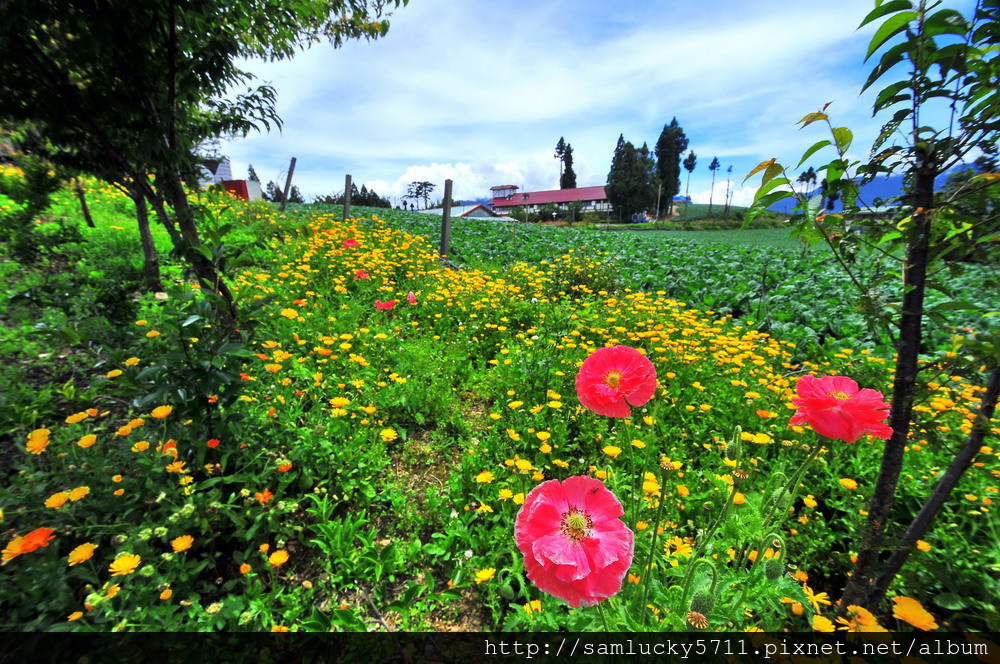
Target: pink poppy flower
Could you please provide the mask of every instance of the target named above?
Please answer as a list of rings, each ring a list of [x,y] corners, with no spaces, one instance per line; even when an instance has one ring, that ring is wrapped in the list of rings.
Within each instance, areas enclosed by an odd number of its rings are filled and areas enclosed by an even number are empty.
[[[564,481],[550,480],[536,486],[527,496],[516,517],[515,528],[516,545],[523,554],[528,578],[540,589],[567,602],[571,607],[592,606],[618,593],[626,574],[632,563],[634,550],[634,534],[620,519],[624,512],[621,504],[612,492],[598,479],[585,476],[573,476]]]
[[[389,310],[393,308],[397,304],[397,300],[393,300],[382,302],[376,299],[375,306],[377,310]]]
[[[365,271],[361,269],[358,269],[355,274],[354,279],[356,280],[367,279],[371,276]]]
[[[407,300],[411,305],[415,305],[417,302],[416,297],[413,291],[409,291],[407,295]]]
[[[852,443],[868,433],[882,439],[888,439],[892,434],[892,429],[884,423],[888,416],[890,405],[884,401],[882,393],[868,388],[860,389],[856,382],[844,376],[817,377],[813,375],[803,375],[796,385],[797,398],[791,400],[798,408],[789,423],[793,425],[809,424],[819,435]]]
[[[596,349],[584,362],[576,377],[577,396],[582,405],[595,413],[611,417],[624,418],[632,416],[630,406],[642,406],[654,395],[657,383],[655,368],[650,360],[633,348],[621,345]]]
[[[359,246],[357,240],[353,238],[349,238],[344,241],[343,246],[346,248],[353,248]]]

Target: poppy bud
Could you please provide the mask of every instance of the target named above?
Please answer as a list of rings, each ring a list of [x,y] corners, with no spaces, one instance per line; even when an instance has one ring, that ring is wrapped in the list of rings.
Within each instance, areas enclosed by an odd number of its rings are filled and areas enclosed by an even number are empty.
[[[716,596],[707,589],[703,589],[694,593],[690,606],[691,611],[704,615],[708,615],[714,607],[716,603]]]

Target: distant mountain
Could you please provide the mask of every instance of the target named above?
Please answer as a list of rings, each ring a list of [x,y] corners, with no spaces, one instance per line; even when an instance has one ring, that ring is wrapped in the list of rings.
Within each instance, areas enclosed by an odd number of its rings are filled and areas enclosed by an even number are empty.
[[[860,188],[860,201],[869,206],[875,206],[875,199],[881,199],[885,201],[903,194],[903,176],[898,175],[878,178]],[[789,198],[769,207],[769,210],[788,214],[792,214],[792,209],[795,205],[794,199]],[[970,164],[956,167],[938,177],[935,181],[935,189],[941,188],[953,172],[972,168]],[[842,201],[835,201],[834,211],[839,211],[843,209]],[[818,187],[809,195],[816,195],[820,192]]]

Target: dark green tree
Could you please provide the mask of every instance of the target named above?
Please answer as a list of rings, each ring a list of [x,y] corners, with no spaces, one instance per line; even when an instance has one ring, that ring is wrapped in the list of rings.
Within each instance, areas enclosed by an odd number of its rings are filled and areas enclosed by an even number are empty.
[[[715,156],[709,166],[709,169],[712,173],[712,188],[710,191],[710,204],[708,214],[709,217],[711,217],[712,211],[712,206],[714,194],[714,185],[716,172],[720,167],[720,161]]]
[[[559,160],[560,168],[560,183],[562,180],[565,153],[567,145],[563,137],[560,137],[555,148],[554,157]]]
[[[409,184],[407,188],[407,192],[404,198],[415,200],[423,200],[425,209],[428,208],[430,195],[437,186],[429,181],[414,181]]]
[[[605,190],[607,197],[619,219],[627,221],[635,214],[649,210],[655,201],[656,190],[653,180],[653,172],[655,165],[645,144],[642,149],[636,149],[632,143],[626,141],[620,136],[612,161]]]
[[[248,167],[248,180],[260,183],[260,179],[251,163]]]
[[[679,193],[680,184],[681,157],[688,146],[689,142],[675,116],[669,125],[664,125],[655,147],[657,180],[662,187],[661,194],[666,199],[666,211],[668,217],[672,214],[674,197]]]
[[[689,190],[690,182],[690,178],[695,168],[697,161],[696,155],[693,151],[689,151],[689,153],[683,162],[683,166],[688,172],[685,195],[685,219],[687,218],[687,214],[690,202]]]
[[[281,203],[283,196],[283,190],[273,181],[269,181],[262,195],[265,200],[274,203]]]
[[[566,143],[563,159],[564,167],[561,174],[560,181],[560,189],[573,189],[577,187],[577,181],[575,172],[573,168],[573,151],[571,145]]]

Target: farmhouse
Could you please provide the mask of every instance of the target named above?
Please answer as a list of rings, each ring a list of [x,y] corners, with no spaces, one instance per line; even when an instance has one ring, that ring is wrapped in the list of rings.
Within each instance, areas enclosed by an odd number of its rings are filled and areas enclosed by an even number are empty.
[[[511,219],[500,212],[497,212],[482,204],[473,204],[475,205],[457,206],[451,206],[451,216],[454,218],[458,217],[469,218],[494,218],[510,220]],[[422,210],[418,212],[432,214],[442,214],[443,211],[441,207]]]
[[[569,203],[576,202],[582,203],[582,212],[596,211],[601,212],[610,212],[611,208],[606,195],[604,186],[600,186],[531,192],[518,192],[518,187],[514,185],[500,185],[491,187],[492,199],[489,204],[494,210],[507,214],[516,207],[520,206],[530,213],[538,212],[542,207],[552,204],[564,209]]]

